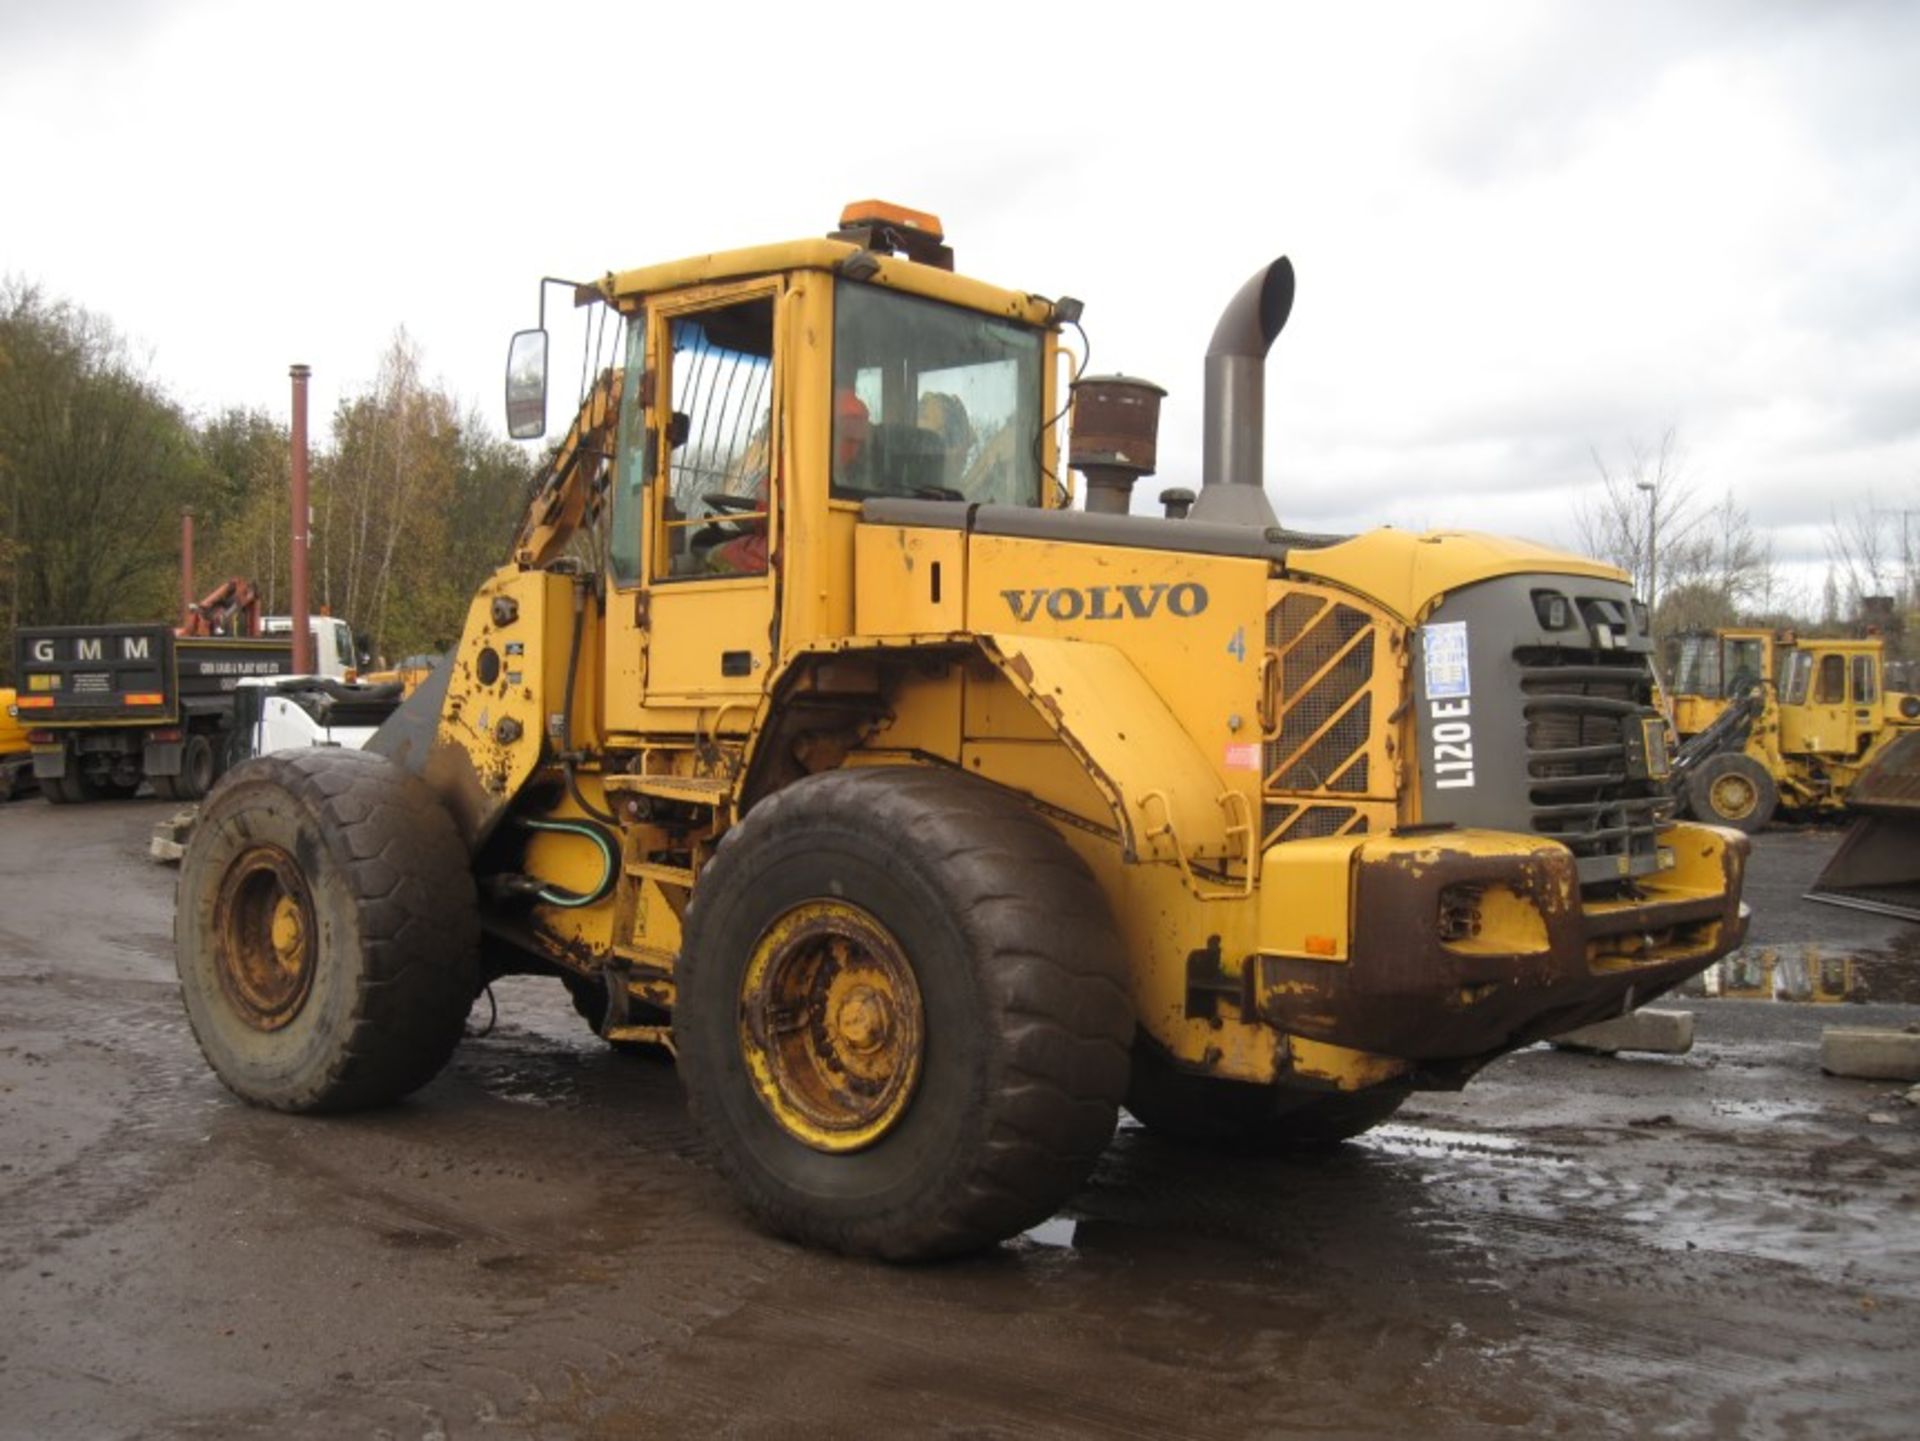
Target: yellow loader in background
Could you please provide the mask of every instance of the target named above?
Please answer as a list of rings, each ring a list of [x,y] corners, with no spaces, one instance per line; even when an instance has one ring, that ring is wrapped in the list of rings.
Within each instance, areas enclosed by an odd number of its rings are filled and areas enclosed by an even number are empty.
[[[812,1244],[902,1260],[977,1249],[1046,1219],[1085,1178],[1124,1105],[1164,1136],[1254,1151],[1335,1142],[1385,1120],[1413,1089],[1456,1087],[1505,1051],[1648,1002],[1741,943],[1743,837],[1671,819],[1646,617],[1618,570],[1523,543],[1463,533],[1308,536],[1278,525],[1262,488],[1264,360],[1293,302],[1292,265],[1263,266],[1222,314],[1207,360],[1203,482],[1186,519],[1128,514],[1130,484],[1154,468],[1155,386],[1079,377],[1071,452],[1061,455],[1064,344],[1081,306],[960,276],[933,217],[871,203],[849,209],[832,235],[619,272],[578,290],[623,336],[546,474],[510,561],[479,587],[457,649],[364,751],[273,755],[236,768],[207,803],[182,867],[176,942],[187,1011],[213,1069],[245,1100],[297,1112],[393,1102],[447,1062],[479,986],[512,971],[556,975],[607,1040],[670,1048],[698,1123],[745,1205],[763,1224]],[[507,378],[510,429],[531,437],[545,420],[546,336],[516,336]],[[1089,479],[1087,509],[1069,508],[1068,464]]]
[[[1751,833],[1763,827],[1781,807],[1799,817],[1835,817],[1845,810],[1854,787],[1899,736],[1920,731],[1920,696],[1893,689],[1881,639],[1806,638],[1766,628],[1733,627],[1678,635],[1670,643],[1671,706],[1676,737],[1675,790],[1696,818]]]

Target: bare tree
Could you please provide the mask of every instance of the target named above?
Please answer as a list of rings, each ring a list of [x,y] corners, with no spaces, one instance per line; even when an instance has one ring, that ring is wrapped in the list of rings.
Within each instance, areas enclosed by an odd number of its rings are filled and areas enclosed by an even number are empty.
[[[1635,438],[1628,441],[1625,462],[1611,464],[1596,446],[1591,452],[1601,480],[1600,491],[1577,498],[1573,512],[1574,535],[1582,549],[1630,573],[1635,591],[1657,609],[1670,555],[1687,547],[1704,517],[1696,499],[1675,429],[1668,428],[1654,445]]]
[[[1898,610],[1910,611],[1920,607],[1920,525],[1920,510],[1910,506],[1880,506],[1870,491],[1866,499],[1844,512],[1832,511],[1825,539],[1826,552],[1842,598],[1850,611],[1857,613],[1866,596],[1891,596]]]

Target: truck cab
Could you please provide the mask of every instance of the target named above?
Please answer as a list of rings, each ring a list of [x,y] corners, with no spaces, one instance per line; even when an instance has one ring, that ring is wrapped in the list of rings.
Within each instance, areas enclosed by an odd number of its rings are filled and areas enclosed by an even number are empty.
[[[314,674],[326,679],[350,681],[357,679],[359,661],[352,627],[342,618],[324,615],[309,616],[314,649]],[[290,637],[292,633],[292,617],[285,615],[269,615],[261,618],[261,635],[269,637]]]

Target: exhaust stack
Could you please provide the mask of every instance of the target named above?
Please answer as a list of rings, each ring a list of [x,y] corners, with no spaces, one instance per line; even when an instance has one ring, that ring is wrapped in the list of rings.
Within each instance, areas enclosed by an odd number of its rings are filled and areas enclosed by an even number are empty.
[[[1218,322],[1206,356],[1202,485],[1190,512],[1192,520],[1273,528],[1279,523],[1263,487],[1265,357],[1289,317],[1296,281],[1290,260],[1284,255],[1250,278],[1229,303]]]

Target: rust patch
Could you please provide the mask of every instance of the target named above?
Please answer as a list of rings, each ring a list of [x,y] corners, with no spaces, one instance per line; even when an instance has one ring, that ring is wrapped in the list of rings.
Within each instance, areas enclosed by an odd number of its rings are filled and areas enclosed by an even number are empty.
[[[1361,868],[1356,883],[1355,912],[1365,919],[1345,966],[1263,954],[1255,959],[1259,1013],[1284,1032],[1372,1053],[1431,1063],[1480,1060],[1645,1003],[1702,970],[1743,939],[1747,920],[1739,914],[1738,859],[1729,847],[1728,888],[1718,896],[1650,902],[1624,912],[1586,914],[1578,904],[1570,856],[1547,851],[1529,857],[1475,856],[1440,847]],[[1545,949],[1517,951],[1482,950],[1446,944],[1437,925],[1443,892],[1496,887],[1533,898],[1545,925]],[[1624,932],[1707,935],[1711,943],[1656,945],[1634,960],[1609,955],[1604,969],[1588,963],[1590,944]]]

